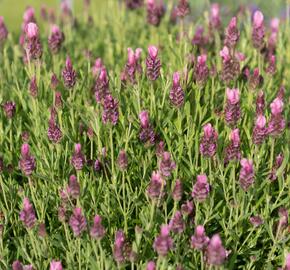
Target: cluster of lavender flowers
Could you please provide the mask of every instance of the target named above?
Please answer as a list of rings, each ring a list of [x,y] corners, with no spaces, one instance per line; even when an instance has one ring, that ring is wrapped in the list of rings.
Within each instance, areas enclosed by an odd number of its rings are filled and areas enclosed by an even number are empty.
[[[271,157],[272,166],[265,174],[272,188],[288,171],[281,171],[290,157],[277,142],[288,140],[281,136],[285,130],[287,122],[284,112],[288,111],[287,91],[282,85],[276,95],[266,96],[267,89],[260,90],[277,71],[276,60],[279,26],[279,19],[271,20],[268,42],[264,16],[261,11],[254,11],[251,32],[252,45],[257,51],[260,64],[252,69],[242,62],[251,62],[249,57],[238,51],[240,36],[237,16],[233,17],[222,32],[221,9],[217,3],[211,5],[207,27],[197,27],[191,43],[193,47],[182,72],[170,67],[171,73],[166,74],[171,64],[162,54],[166,52],[161,38],[157,46],[149,45],[146,59],[141,59],[142,49],[127,48],[127,60],[116,80],[112,80],[116,74],[106,57],[96,59],[86,81],[89,81],[93,93],[86,93],[94,96],[95,102],[85,101],[77,96],[85,84],[80,87],[83,74],[74,60],[68,56],[61,62],[62,72],[57,75],[51,70],[50,88],[54,91],[46,135],[57,155],[57,161],[62,162],[59,151],[68,140],[77,142],[68,156],[66,143],[64,163],[60,166],[66,173],[67,162],[76,175],[70,175],[68,183],[59,190],[58,221],[62,226],[71,228],[71,236],[80,241],[87,238],[98,243],[98,252],[102,253],[101,239],[115,236],[110,251],[118,267],[125,267],[129,261],[133,268],[142,248],[136,231],[136,240],[131,240],[130,227],[133,222],[129,216],[140,210],[137,202],[134,210],[126,209],[132,202],[129,193],[138,192],[148,200],[151,211],[147,224],[141,220],[142,227],[139,231],[147,230],[144,234],[151,246],[152,253],[146,269],[150,270],[157,269],[160,262],[173,254],[182,237],[189,239],[191,248],[199,252],[202,264],[218,267],[225,263],[230,253],[225,246],[229,246],[227,236],[214,217],[203,217],[211,205],[225,191],[225,187],[217,187],[219,170],[224,170],[224,179],[230,169],[240,186],[239,195],[246,199],[260,182],[261,166],[259,162],[261,152]],[[31,237],[34,229],[38,226],[38,236],[45,238],[48,234],[42,212],[35,198],[38,178],[44,178],[41,174],[47,163],[36,151],[42,142],[24,130],[18,164],[19,174],[28,178],[28,190],[19,189],[23,204],[19,214],[19,219]],[[24,14],[20,42],[24,55],[24,63],[28,64],[29,82],[28,89],[34,105],[45,95],[41,80],[45,49],[35,17],[34,8],[28,7]],[[100,215],[92,216],[91,212],[99,209],[87,209],[87,193],[102,185],[111,192],[106,207],[116,203],[124,217],[124,230],[119,225],[118,220],[112,222],[112,216],[118,216],[119,212],[101,208],[106,213],[105,223]],[[153,31],[160,25],[166,11],[164,0],[124,0],[126,7],[132,11],[146,6],[147,22],[155,27],[147,26]],[[43,7],[41,16],[50,23],[50,32],[46,40],[51,55],[61,54],[65,39],[64,33]],[[18,114],[27,110],[21,93],[18,97],[13,94],[14,101],[6,98],[2,105],[8,128],[15,129]],[[215,88],[218,83],[223,92],[225,103],[218,118],[207,115],[207,108],[215,107],[217,100],[209,101],[208,92],[210,88]],[[280,206],[273,229],[275,242],[284,239],[288,224],[288,210]],[[180,0],[173,7],[170,19],[171,23],[180,22],[184,31],[185,17],[191,13],[190,0]],[[95,116],[79,124],[79,132],[67,132],[67,127],[62,121],[69,118],[74,129],[75,111],[80,103],[85,111],[93,110]],[[161,81],[170,77],[168,92],[162,84],[163,101],[149,112],[147,97],[140,97],[143,85],[152,89],[154,97],[159,98]],[[68,1],[62,1],[62,26],[69,22],[72,31],[79,28]],[[132,115],[126,115],[128,104],[124,104],[125,94],[132,94],[132,89],[138,91],[138,106],[130,108]],[[247,217],[254,230],[264,225],[264,214],[251,213]],[[1,189],[4,194],[6,189],[2,187],[2,173],[14,173],[13,164],[5,165],[8,155],[0,159]],[[142,166],[144,176],[150,179],[146,188],[133,182],[137,172]],[[148,163],[139,160],[138,169],[131,170],[127,153],[136,162],[135,146]],[[0,50],[8,38],[8,31],[3,19],[0,15]],[[160,121],[160,110],[164,108],[166,96],[170,105],[167,120],[175,124],[169,130],[164,116]],[[56,258],[49,261],[50,270],[62,270],[65,263]],[[34,269],[32,264],[26,265],[17,260],[12,263],[12,270]],[[110,132],[111,159],[107,156],[106,131]],[[171,138],[176,135],[186,137],[187,143],[174,142]],[[187,42],[186,33],[178,33],[177,43]],[[210,50],[222,39],[221,50],[212,54]],[[190,137],[190,127],[183,128],[185,121],[194,125],[194,136]],[[10,136],[3,144],[9,143],[12,157],[14,137]],[[290,254],[285,259],[283,270],[290,269]],[[190,174],[196,175],[193,185],[185,178]],[[221,101],[218,90],[212,89],[211,95]],[[90,13],[90,0],[84,2],[86,13]],[[231,202],[235,208],[240,207],[234,194]],[[130,125],[127,138],[122,138],[126,125]],[[85,50],[88,62],[92,61],[92,52]],[[265,150],[269,139],[273,145],[271,151]],[[255,96],[256,109],[252,109],[251,96]],[[98,157],[93,161],[96,145],[98,149]],[[192,151],[190,143],[193,139],[196,152]],[[252,126],[251,133],[246,130],[248,122]],[[120,147],[117,156],[115,147],[118,143]],[[180,124],[182,132],[174,128]],[[150,254],[148,246],[143,253]],[[185,148],[189,153],[188,157],[184,155]],[[196,100],[192,109],[193,95]],[[245,105],[247,96],[250,104]],[[176,269],[183,269],[180,263]],[[66,237],[70,232],[65,231]],[[128,145],[132,146],[128,152]]]

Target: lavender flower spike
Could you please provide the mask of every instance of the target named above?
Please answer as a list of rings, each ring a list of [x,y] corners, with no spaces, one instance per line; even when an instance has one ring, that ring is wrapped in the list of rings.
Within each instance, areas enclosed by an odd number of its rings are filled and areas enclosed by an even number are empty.
[[[151,178],[151,180],[147,189],[148,196],[153,200],[156,200],[160,198],[164,195],[163,189],[166,184],[165,180],[164,180],[159,172],[153,172]]]
[[[177,179],[175,183],[175,184],[172,194],[173,200],[177,202],[181,200],[182,199],[183,191],[183,187],[182,183],[180,179]]]
[[[286,122],[283,116],[283,110],[284,104],[281,98],[279,97],[278,97],[274,99],[274,101],[270,104],[271,112],[271,116],[268,127],[268,134],[272,135],[273,136],[278,136],[282,133],[285,128],[286,124]]]
[[[171,160],[171,154],[168,152],[164,152],[162,156],[162,158],[159,165],[160,173],[161,171],[162,176],[167,177],[168,177],[171,175],[172,169],[173,171],[176,167],[176,166],[175,162]]]
[[[57,25],[52,25],[51,29],[51,33],[48,39],[48,44],[50,49],[53,54],[57,54],[59,52],[64,41],[64,35],[63,33]]]
[[[21,150],[21,158],[19,162],[19,165],[22,171],[26,176],[30,176],[32,174],[36,167],[36,163],[35,159],[30,153],[30,148],[28,144],[26,143],[22,145]]]
[[[147,22],[152,25],[157,26],[160,24],[161,20],[165,13],[165,7],[163,1],[164,0],[146,0],[147,8]]]
[[[121,230],[120,230],[116,232],[115,237],[115,241],[113,249],[113,254],[115,261],[119,264],[125,262],[126,258],[125,257],[125,247],[126,241],[124,232]]]
[[[196,82],[200,84],[204,84],[207,80],[209,75],[209,69],[206,63],[207,59],[207,55],[204,54],[197,57],[197,63],[195,69],[195,76]]]
[[[24,265],[18,260],[17,260],[13,262],[12,266],[12,270],[35,270],[35,269],[31,264],[29,265]]]
[[[82,170],[83,167],[85,163],[85,157],[82,152],[81,149],[81,144],[75,144],[75,150],[73,155],[71,159],[71,163],[76,170]]]
[[[204,134],[201,140],[200,147],[200,152],[203,156],[208,157],[212,157],[215,155],[217,147],[217,141],[218,135],[217,133],[210,123],[208,123],[203,127],[204,133]]]
[[[62,264],[61,261],[52,260],[50,264],[50,270],[63,270]]]
[[[23,208],[21,212],[20,213],[20,220],[22,221],[26,228],[30,229],[34,227],[36,220],[35,212],[32,205],[27,197],[25,197],[23,201]]]
[[[8,31],[6,26],[4,22],[4,18],[1,16],[0,17],[0,45],[4,43],[8,36]]]
[[[252,39],[253,45],[256,49],[260,49],[263,47],[264,43],[265,30],[264,23],[264,17],[261,11],[259,11],[259,10],[255,12],[253,17],[252,32]]]
[[[177,12],[177,16],[183,18],[190,13],[190,6],[188,0],[179,0],[176,11]]]
[[[167,255],[169,251],[173,248],[173,240],[170,236],[170,229],[168,225],[162,225],[160,235],[156,237],[153,246],[154,250],[158,253],[159,256],[163,256],[163,257]]]
[[[51,109],[51,114],[49,122],[49,125],[47,133],[49,140],[54,143],[59,143],[62,138],[62,132],[56,122],[56,112],[54,108]]]
[[[101,223],[102,222],[102,218],[98,215],[97,214],[94,218],[94,222],[93,225],[90,230],[90,236],[95,239],[99,239],[99,240],[103,238],[105,234],[105,229]]]
[[[147,263],[146,270],[156,270],[156,265],[154,261],[150,261]]]
[[[211,238],[208,246],[206,250],[206,254],[207,262],[208,264],[218,266],[223,264],[227,256],[227,252],[223,246],[219,235],[217,234]]]
[[[231,89],[227,88],[226,91],[227,100],[226,103],[225,110],[224,115],[225,113],[225,119],[228,125],[236,125],[241,116],[240,101],[240,94],[239,89]]]
[[[244,158],[240,161],[241,167],[242,165],[240,172],[240,179],[239,177],[240,184],[243,190],[246,191],[248,190],[250,186],[254,183],[254,173],[253,162]]]
[[[75,208],[73,211],[73,213],[70,218],[69,223],[74,233],[74,236],[79,236],[83,233],[82,232],[86,230],[87,224],[86,220],[82,212],[81,208]]]
[[[8,101],[3,104],[3,109],[7,118],[10,119],[12,119],[15,113],[16,109],[16,104],[12,101]]]
[[[205,201],[208,196],[208,195],[210,191],[210,186],[207,181],[207,176],[205,175],[198,175],[197,178],[197,180],[193,188],[192,197],[198,201],[201,202]]]
[[[219,29],[221,26],[220,9],[220,7],[218,3],[213,3],[212,5],[211,3],[210,16],[210,27],[213,29]]]
[[[261,115],[259,115],[256,120],[255,126],[253,130],[252,139],[254,144],[258,145],[262,144],[265,139],[267,136],[266,120],[265,116]]]
[[[191,247],[198,250],[204,250],[207,246],[209,242],[209,238],[206,235],[204,226],[200,225],[199,225],[195,228],[195,232],[194,234],[191,238]]]
[[[67,188],[67,194],[69,194],[72,198],[77,199],[80,195],[80,185],[77,180],[77,177],[75,175],[71,175],[69,179],[69,184]]]
[[[234,48],[236,45],[239,39],[240,35],[239,29],[237,27],[237,18],[235,17],[233,17],[230,22],[225,31],[225,38],[224,45],[230,48]]]
[[[109,94],[104,98],[103,107],[102,120],[104,124],[111,123],[112,125],[116,125],[118,121],[119,118],[118,103],[117,99],[113,98],[113,96]]]
[[[27,54],[28,59],[32,60],[34,59],[38,59],[41,57],[42,53],[42,46],[40,42],[38,26],[35,23],[31,22],[27,24],[25,28],[26,40],[26,45],[25,47]]]
[[[148,111],[142,111],[139,115],[140,122],[140,126],[139,137],[141,141],[145,143],[149,142],[150,144],[154,145],[156,140],[156,136],[153,128],[151,124],[150,123],[149,115]]]
[[[222,58],[222,75],[221,73],[222,80],[223,80],[227,83],[228,83],[234,80],[239,75],[240,71],[240,65],[236,58],[237,57],[232,56],[228,47],[226,46],[225,45],[221,51],[220,50],[220,55]]]
[[[226,147],[225,152],[225,163],[228,163],[228,161],[233,160],[240,160],[241,156],[240,147],[240,141],[239,128],[232,130],[230,134],[230,144]]]
[[[77,77],[76,72],[73,68],[71,60],[69,57],[67,57],[66,62],[65,68],[62,71],[62,75],[65,87],[69,89],[73,88],[76,83],[76,79]]]
[[[184,103],[184,97],[185,95],[180,83],[180,74],[177,72],[176,71],[173,75],[173,85],[170,92],[169,97],[172,104],[174,106],[178,108],[182,106]]]
[[[128,165],[128,158],[125,150],[121,150],[119,153],[119,155],[117,161],[118,165],[120,169],[121,170],[123,171],[127,169]]]
[[[177,234],[178,234],[182,233],[185,229],[185,222],[184,224],[182,213],[180,211],[176,211],[174,215],[170,221],[169,226],[171,231]]]
[[[109,80],[106,69],[105,67],[101,67],[97,78],[95,82],[94,88],[95,96],[96,101],[99,103],[103,102],[106,96],[110,94],[109,87]]]
[[[148,55],[146,59],[147,75],[148,79],[152,81],[153,81],[157,80],[160,75],[161,62],[159,58],[158,57],[158,48],[152,45],[148,47]]]

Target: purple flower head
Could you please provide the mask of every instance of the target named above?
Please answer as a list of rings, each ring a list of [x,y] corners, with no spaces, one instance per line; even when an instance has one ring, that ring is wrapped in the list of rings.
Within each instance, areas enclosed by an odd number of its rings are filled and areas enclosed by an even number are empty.
[[[35,212],[33,207],[28,198],[26,196],[23,200],[23,208],[21,212],[20,213],[20,219],[23,223],[26,228],[30,229],[34,227],[36,220]]]
[[[106,69],[105,67],[101,67],[99,73],[99,74],[95,82],[94,89],[96,101],[99,103],[103,102],[106,96],[110,94],[109,87],[109,80]]]
[[[29,39],[33,39],[38,37],[39,33],[38,27],[35,23],[31,22],[27,24],[25,29],[26,37]]]
[[[62,96],[61,92],[57,92],[59,91],[55,92],[55,107],[59,109],[63,108],[62,107]]]
[[[156,270],[156,265],[154,261],[150,261],[147,263],[146,270]]]
[[[250,222],[254,227],[258,227],[263,224],[264,221],[263,220],[260,216],[253,216],[251,217],[250,218]]]
[[[223,63],[225,63],[231,60],[231,57],[229,49],[227,46],[224,46],[222,50],[220,51],[220,55],[222,59]]]
[[[64,41],[64,35],[63,33],[57,25],[52,25],[51,29],[51,33],[48,39],[48,42],[49,48],[53,54],[57,54],[59,52]]]
[[[82,213],[82,209],[80,208],[75,208],[73,211],[73,213],[70,218],[69,223],[73,231],[74,235],[75,236],[77,237],[81,235],[84,230],[85,232],[87,225],[86,219],[85,217]]]
[[[191,238],[191,247],[198,250],[203,250],[207,247],[210,240],[209,239],[206,235],[204,226],[200,225],[199,225],[195,228],[195,232],[194,234]]]
[[[209,75],[209,69],[206,63],[207,59],[207,55],[204,54],[197,57],[197,63],[195,67],[195,76],[196,82],[200,84],[204,84],[207,80]]]
[[[203,127],[204,133],[204,134],[201,140],[200,147],[200,152],[203,156],[208,157],[212,157],[215,155],[217,147],[217,141],[218,135],[217,133],[210,123],[208,123]]]
[[[211,28],[215,29],[219,29],[221,25],[220,11],[220,7],[218,3],[213,3],[212,5],[211,3],[210,16],[210,24]]]
[[[225,37],[224,44],[230,48],[234,48],[236,45],[239,39],[240,35],[239,29],[237,27],[237,17],[233,17],[230,22],[226,29],[225,30]]]
[[[170,176],[172,171],[176,168],[176,166],[175,162],[171,160],[171,154],[168,152],[164,152],[162,156],[162,158],[159,164],[159,169],[163,177],[168,177]]]
[[[4,19],[1,15],[0,18],[0,45],[3,44],[6,39],[7,39],[8,35],[8,31],[6,26],[4,22]]]
[[[222,57],[223,64],[222,62],[222,75],[221,73],[222,80],[223,80],[227,83],[234,80],[239,74],[240,72],[240,66],[239,62],[236,57],[233,57],[230,53],[229,47],[225,46],[224,47],[220,52],[220,56]]]
[[[50,264],[50,270],[63,270],[62,264],[61,261],[52,260]]]
[[[158,253],[159,256],[166,256],[171,249],[173,249],[173,240],[170,236],[170,227],[167,225],[162,225],[160,235],[155,238],[153,246],[154,250]]]
[[[165,6],[163,2],[163,0],[146,0],[147,14],[147,23],[155,26],[159,26],[161,20],[165,13]]]
[[[148,79],[152,81],[153,81],[157,80],[160,75],[161,62],[159,58],[158,57],[158,48],[152,45],[148,47],[148,55],[146,59],[147,75]]]
[[[197,178],[197,180],[193,188],[192,197],[198,201],[201,202],[205,201],[208,196],[208,195],[210,191],[210,186],[207,181],[207,176],[205,175],[198,175]]]
[[[204,28],[201,26],[197,26],[197,28],[196,28],[194,36],[191,42],[193,46],[194,45],[201,47],[202,47],[207,44],[207,40],[208,41],[206,37],[204,37]]]
[[[4,111],[6,116],[8,119],[12,119],[16,111],[16,104],[12,101],[8,101],[4,103],[3,106]]]
[[[170,101],[172,105],[178,108],[182,106],[184,103],[184,98],[185,94],[181,86],[180,81],[180,74],[177,72],[176,71],[173,75],[173,84],[169,95]]]
[[[30,148],[28,144],[26,143],[24,143],[21,148],[21,160],[20,158],[19,164],[20,168],[22,171],[26,176],[30,176],[35,169],[36,167],[36,163],[35,159],[30,153]]]
[[[175,185],[173,189],[172,196],[175,202],[176,200],[177,202],[181,200],[182,199],[183,191],[183,185],[180,179],[177,179],[175,183]]]
[[[164,190],[163,192],[164,187],[166,184],[165,180],[162,177],[160,173],[160,172],[156,171],[158,172],[153,172],[151,178],[150,182],[147,188],[147,192],[149,197],[153,200],[156,200],[160,198],[164,195]]]
[[[129,9],[134,10],[132,9],[137,9],[143,6],[143,4],[144,0],[125,0],[126,6]]]
[[[165,151],[165,145],[164,141],[160,141],[156,146],[156,153],[157,157],[162,158],[162,156]]]
[[[257,93],[256,104],[256,113],[257,117],[259,115],[263,115],[265,110],[265,98],[264,93],[263,91],[259,91],[258,95]]]
[[[283,116],[283,110],[284,104],[281,98],[278,97],[274,99],[274,101],[270,104],[271,112],[271,116],[268,127],[268,134],[272,135],[273,136],[277,136],[281,134],[284,130],[286,125],[286,122]]]
[[[121,170],[123,171],[127,169],[128,165],[128,158],[125,150],[121,150],[119,153],[119,155],[117,161],[118,165],[120,169]]]
[[[226,259],[227,255],[227,252],[223,246],[219,235],[217,234],[211,238],[206,250],[206,256],[207,262],[208,264],[218,266],[223,264]]]
[[[95,239],[102,239],[104,236],[106,231],[101,222],[102,222],[102,218],[98,215],[97,214],[94,218],[94,222],[92,227],[90,229],[90,236]]]
[[[268,67],[267,65],[266,72],[271,75],[275,74],[276,70],[276,57],[275,55],[271,55],[269,58]]]
[[[52,108],[51,112],[51,116],[49,121],[49,125],[47,133],[49,140],[54,143],[59,143],[62,138],[62,133],[59,126],[57,125],[56,120],[56,112],[54,108]]]
[[[146,143],[148,142],[153,145],[154,143],[155,145],[156,137],[153,127],[150,123],[149,115],[148,111],[143,111],[139,114],[140,126],[139,137],[142,142]]]
[[[188,0],[179,0],[176,11],[177,12],[177,16],[183,18],[190,13],[190,6]]]
[[[116,262],[120,264],[120,263],[124,263],[126,259],[125,249],[126,241],[125,235],[123,231],[122,230],[118,230],[115,235],[115,241],[113,249],[113,256]]]
[[[148,111],[143,111],[139,114],[140,124],[142,128],[147,128],[149,125],[150,124],[149,119],[149,115]]]
[[[51,83],[50,84],[52,89],[55,90],[59,84],[59,79],[58,79],[56,74],[54,72],[51,77]]]
[[[240,94],[239,89],[231,89],[227,88],[226,91],[226,93],[227,99],[224,113],[227,124],[232,125],[236,125],[241,116],[240,99]]]
[[[241,186],[244,191],[247,191],[249,188],[254,182],[254,173],[253,162],[250,160],[243,158],[240,162],[241,166],[240,175],[239,181]]]
[[[183,215],[189,216],[194,214],[195,206],[192,201],[187,201],[181,205],[181,211]]]
[[[69,179],[69,184],[67,188],[67,194],[69,194],[72,198],[77,199],[80,195],[80,185],[77,180],[77,177],[75,175],[71,175]]]
[[[101,171],[102,167],[102,165],[101,161],[97,159],[94,164],[94,170],[97,172]]]
[[[118,121],[119,118],[118,103],[117,99],[113,98],[113,96],[109,94],[104,99],[103,103],[103,107],[102,120],[104,124],[111,123],[112,125],[116,125]]]
[[[12,266],[12,270],[35,270],[31,264],[29,265],[24,265],[18,260],[17,260],[13,262]]]
[[[252,31],[252,39],[253,45],[256,49],[260,49],[263,47],[264,43],[265,30],[264,21],[264,17],[261,11],[257,10],[254,14],[253,18]]]
[[[33,22],[29,22],[29,23],[25,25],[25,33],[26,41],[25,48],[27,53],[27,57],[31,60],[40,58],[42,54],[42,46],[40,42],[38,26]]]
[[[142,54],[142,49],[138,48],[134,52],[132,48],[128,48],[127,50],[128,52],[128,57],[126,65],[124,69],[123,73],[125,77],[124,78],[125,80],[129,80],[132,84],[136,83],[136,77],[137,71],[140,75],[142,72],[142,67],[140,62],[141,52]]]
[[[94,66],[92,68],[92,73],[94,77],[98,77],[102,69],[105,68],[104,66],[101,58],[97,58],[95,61]]]
[[[33,76],[30,81],[30,85],[29,89],[30,91],[30,95],[35,98],[36,97],[37,97],[38,92],[38,88],[37,83],[36,76]]]
[[[182,213],[180,211],[176,211],[174,215],[171,219],[169,223],[169,227],[172,232],[177,234],[181,234],[185,229],[185,222],[184,224]]]
[[[36,22],[35,16],[35,12],[34,8],[33,8],[29,6],[30,7],[27,7],[23,15],[23,22],[27,23],[28,24],[30,22]]]
[[[265,139],[267,136],[266,117],[261,114],[260,116],[259,114],[256,120],[255,126],[253,130],[252,139],[254,144],[258,145],[262,144]]]
[[[85,163],[85,157],[81,150],[81,144],[77,143],[79,144],[75,144],[75,148],[74,153],[71,159],[71,163],[76,170],[82,170],[83,167]]]
[[[263,81],[264,81],[263,77],[260,73],[260,72],[259,68],[255,68],[252,73],[249,74],[249,85],[251,89],[255,89],[261,87],[263,85]]]
[[[77,75],[76,72],[73,68],[71,60],[69,56],[67,56],[65,67],[62,71],[62,75],[65,87],[69,89],[73,88],[75,86],[76,82]]]
[[[240,147],[240,139],[239,128],[232,130],[230,134],[230,144],[226,147],[225,152],[225,163],[226,163],[231,160],[240,160],[241,156]]]

